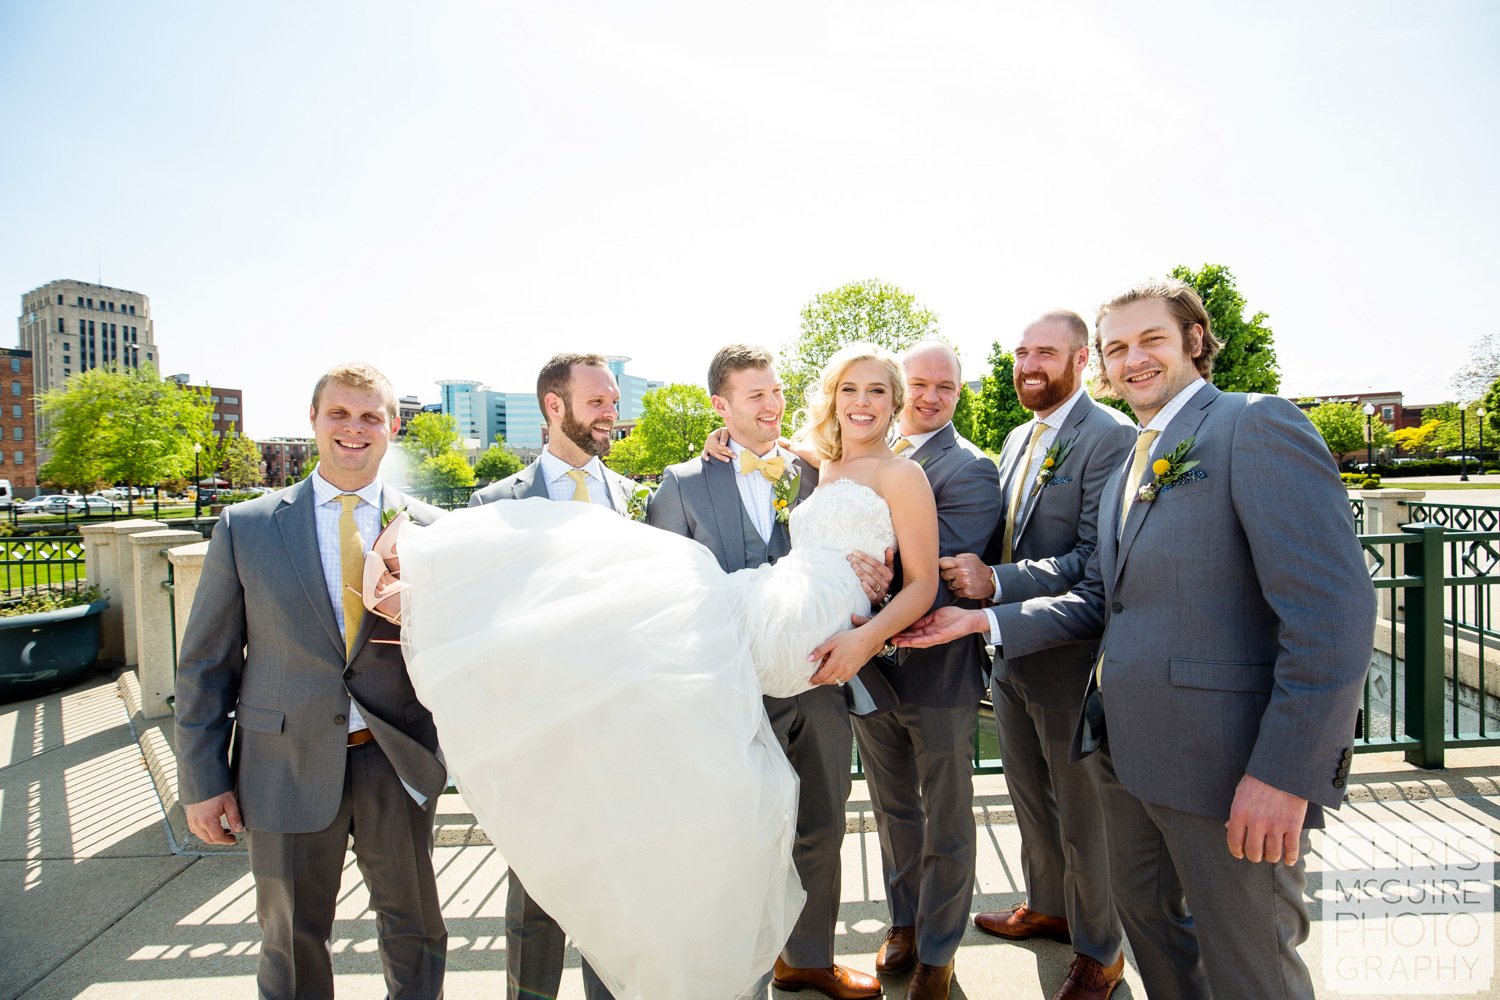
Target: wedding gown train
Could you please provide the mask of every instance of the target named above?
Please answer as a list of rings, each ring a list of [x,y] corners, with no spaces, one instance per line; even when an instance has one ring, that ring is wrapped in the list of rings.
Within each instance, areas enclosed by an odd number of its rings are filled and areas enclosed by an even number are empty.
[[[791,861],[798,781],[770,730],[759,695],[788,696],[809,688],[807,653],[869,606],[845,555],[856,548],[879,558],[895,541],[887,506],[870,488],[842,479],[823,486],[791,514],[792,552],[775,564],[726,575],[703,545],[590,505],[534,499],[501,502],[455,511],[427,528],[404,527],[399,539],[404,652],[419,699],[434,713],[445,758],[464,799],[537,903],[560,923],[618,1000],[726,1000],[744,992],[772,967],[802,907],[804,895]]]

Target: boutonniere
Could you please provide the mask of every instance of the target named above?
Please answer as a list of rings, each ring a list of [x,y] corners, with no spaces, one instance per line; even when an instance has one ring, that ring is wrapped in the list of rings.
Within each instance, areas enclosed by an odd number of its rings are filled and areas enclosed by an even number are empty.
[[[1046,452],[1042,461],[1040,469],[1034,481],[1029,495],[1033,497],[1052,480],[1074,444],[1076,437],[1063,442],[1054,443]]]
[[[388,508],[382,511],[381,516],[381,525],[382,529],[389,526],[400,514],[408,509],[404,504],[401,508]]]
[[[1137,494],[1137,500],[1144,503],[1150,503],[1162,492],[1174,486],[1199,464],[1196,460],[1184,461],[1194,442],[1195,437],[1188,437],[1167,455],[1155,460],[1151,467],[1153,474],[1151,481],[1141,486]]]
[[[800,485],[801,475],[800,471],[792,475],[789,471],[772,485],[773,495],[773,507],[776,520],[781,523],[788,523],[791,507],[798,494]]]
[[[653,493],[652,489],[646,485],[639,485],[627,502],[627,515],[632,521],[642,522],[646,520],[649,503]]]

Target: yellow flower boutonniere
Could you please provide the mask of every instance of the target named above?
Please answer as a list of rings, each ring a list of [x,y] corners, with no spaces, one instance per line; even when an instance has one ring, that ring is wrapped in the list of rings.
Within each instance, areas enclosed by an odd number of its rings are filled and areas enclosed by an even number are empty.
[[[791,508],[799,492],[801,473],[792,474],[785,474],[773,484],[773,508],[776,520],[780,523],[788,523]]]
[[[645,522],[650,501],[653,494],[651,487],[641,484],[627,501],[627,515],[632,521]]]
[[[1184,461],[1194,442],[1195,437],[1188,437],[1168,454],[1155,460],[1151,466],[1153,477],[1151,481],[1141,486],[1137,494],[1137,500],[1143,503],[1149,503],[1155,500],[1160,492],[1173,486],[1199,464],[1196,460]]]
[[[1046,452],[1037,475],[1030,491],[1030,496],[1034,497],[1057,474],[1058,470],[1069,453],[1076,438],[1072,438],[1064,442],[1054,443]]]

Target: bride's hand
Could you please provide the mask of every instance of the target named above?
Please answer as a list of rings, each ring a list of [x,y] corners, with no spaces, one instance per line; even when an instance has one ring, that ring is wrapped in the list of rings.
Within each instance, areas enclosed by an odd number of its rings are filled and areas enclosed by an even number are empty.
[[[729,444],[730,438],[728,428],[720,427],[709,434],[706,440],[700,458],[711,459],[728,462],[733,460],[733,451]]]
[[[868,630],[859,628],[835,634],[815,649],[808,657],[809,661],[821,664],[809,679],[814,685],[843,684],[855,675],[884,645],[879,639],[867,634]]]

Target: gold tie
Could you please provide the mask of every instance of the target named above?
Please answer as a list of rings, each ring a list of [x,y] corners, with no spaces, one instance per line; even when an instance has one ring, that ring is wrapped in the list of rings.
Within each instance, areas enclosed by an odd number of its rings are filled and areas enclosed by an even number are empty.
[[[574,482],[574,490],[570,500],[588,503],[593,502],[587,487],[587,473],[580,469],[571,469],[564,474]]]
[[[740,452],[740,473],[747,473],[758,470],[768,480],[774,483],[780,480],[786,468],[786,459],[780,454],[766,460],[746,450]]]
[[[892,450],[893,454],[899,455],[913,447],[912,442],[904,437],[900,437],[892,446]]]
[[[354,510],[361,498],[355,494],[343,493],[337,496],[343,507],[339,522],[339,540],[342,584],[342,603],[346,649],[346,659],[351,656],[364,614],[362,595],[364,561],[364,545],[354,517]]]
[[[1122,502],[1118,527],[1122,531],[1133,501],[1138,491],[1145,471],[1150,462],[1150,448],[1161,432],[1157,430],[1144,430],[1139,433],[1128,474],[1122,486]]]
[[[1033,431],[1023,460],[1012,480],[1012,491],[1009,501],[1006,523],[1004,529],[1001,562],[1006,563],[1012,562],[1014,531],[1022,495],[1029,491],[1030,483],[1029,472],[1035,447],[1047,426],[1038,420]]]

